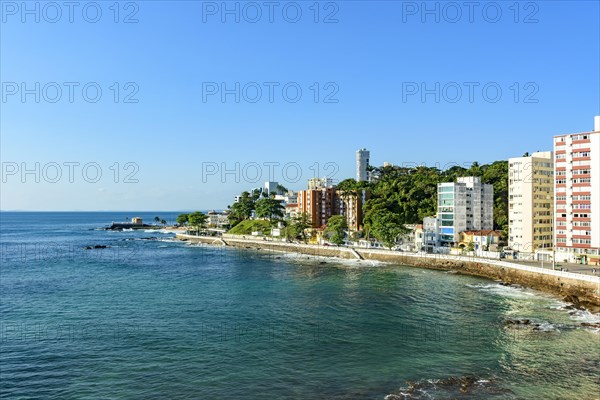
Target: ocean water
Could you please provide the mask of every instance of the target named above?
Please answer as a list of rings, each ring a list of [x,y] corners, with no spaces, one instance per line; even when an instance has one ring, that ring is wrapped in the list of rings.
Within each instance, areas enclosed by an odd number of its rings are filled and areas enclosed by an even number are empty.
[[[388,398],[441,399],[592,399],[600,397],[600,332],[581,326],[581,322],[600,322],[599,316],[573,309],[558,299],[538,292],[473,277],[387,264],[312,258],[298,255],[218,248],[172,241],[173,234],[162,232],[113,232],[96,229],[135,213],[0,213],[1,243],[0,292],[0,398],[31,399],[225,399],[381,399]],[[147,222],[157,215],[173,221],[174,213],[139,213]],[[530,319],[530,325],[506,325],[507,320]],[[110,246],[104,249],[84,250],[95,245]]]

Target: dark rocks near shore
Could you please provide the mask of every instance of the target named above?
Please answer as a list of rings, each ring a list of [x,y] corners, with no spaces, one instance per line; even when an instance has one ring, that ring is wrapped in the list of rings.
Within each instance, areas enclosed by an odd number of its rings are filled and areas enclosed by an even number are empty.
[[[505,321],[505,325],[530,325],[531,323],[532,322],[528,319],[524,319],[520,320],[521,319],[516,319],[514,320],[507,320]],[[532,324],[535,326],[539,326],[541,324]]]
[[[580,299],[577,295],[567,295],[563,300],[566,302],[571,303],[573,308],[580,310],[587,310],[593,313],[600,313],[600,305],[596,304],[592,302]]]
[[[583,327],[584,327],[596,329],[600,329],[600,323],[591,323],[583,322],[579,324]]]
[[[93,246],[85,246],[84,249],[86,250],[99,249],[103,249],[110,248],[110,246],[104,245],[95,245]]]

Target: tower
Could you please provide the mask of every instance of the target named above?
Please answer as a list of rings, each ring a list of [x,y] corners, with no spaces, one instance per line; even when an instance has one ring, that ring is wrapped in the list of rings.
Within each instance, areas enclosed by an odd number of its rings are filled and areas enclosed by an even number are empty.
[[[356,179],[358,182],[363,181],[368,181],[368,173],[367,168],[369,164],[370,153],[367,149],[363,148],[356,152]]]

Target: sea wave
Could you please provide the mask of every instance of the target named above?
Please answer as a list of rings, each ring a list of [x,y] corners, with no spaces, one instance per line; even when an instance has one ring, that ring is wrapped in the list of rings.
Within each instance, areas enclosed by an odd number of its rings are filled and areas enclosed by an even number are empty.
[[[407,386],[403,387],[395,394],[389,394],[385,396],[385,400],[425,399],[453,399],[455,398],[468,399],[493,398],[497,396],[504,399],[513,397],[510,390],[500,387],[492,378],[481,378],[471,375],[467,375],[459,377],[451,377],[443,379],[426,379],[412,382],[412,381],[407,382]]]
[[[467,284],[467,286],[478,290],[487,292],[495,294],[501,296],[505,297],[518,298],[530,298],[537,295],[536,294],[523,287],[514,285],[495,283],[480,283],[478,284]]]

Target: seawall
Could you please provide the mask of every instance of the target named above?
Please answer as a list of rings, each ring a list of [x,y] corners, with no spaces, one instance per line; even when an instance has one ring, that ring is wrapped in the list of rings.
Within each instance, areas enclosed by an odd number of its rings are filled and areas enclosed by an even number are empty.
[[[485,259],[463,256],[432,254],[401,253],[387,250],[338,247],[289,243],[280,241],[256,239],[248,236],[228,235],[221,237],[209,237],[177,234],[178,239],[191,242],[267,251],[296,253],[314,256],[372,260],[430,269],[453,271],[457,273],[487,278],[513,284],[518,284],[562,297],[578,306],[584,307],[594,312],[600,312],[600,277],[553,270],[517,264],[499,260]]]

